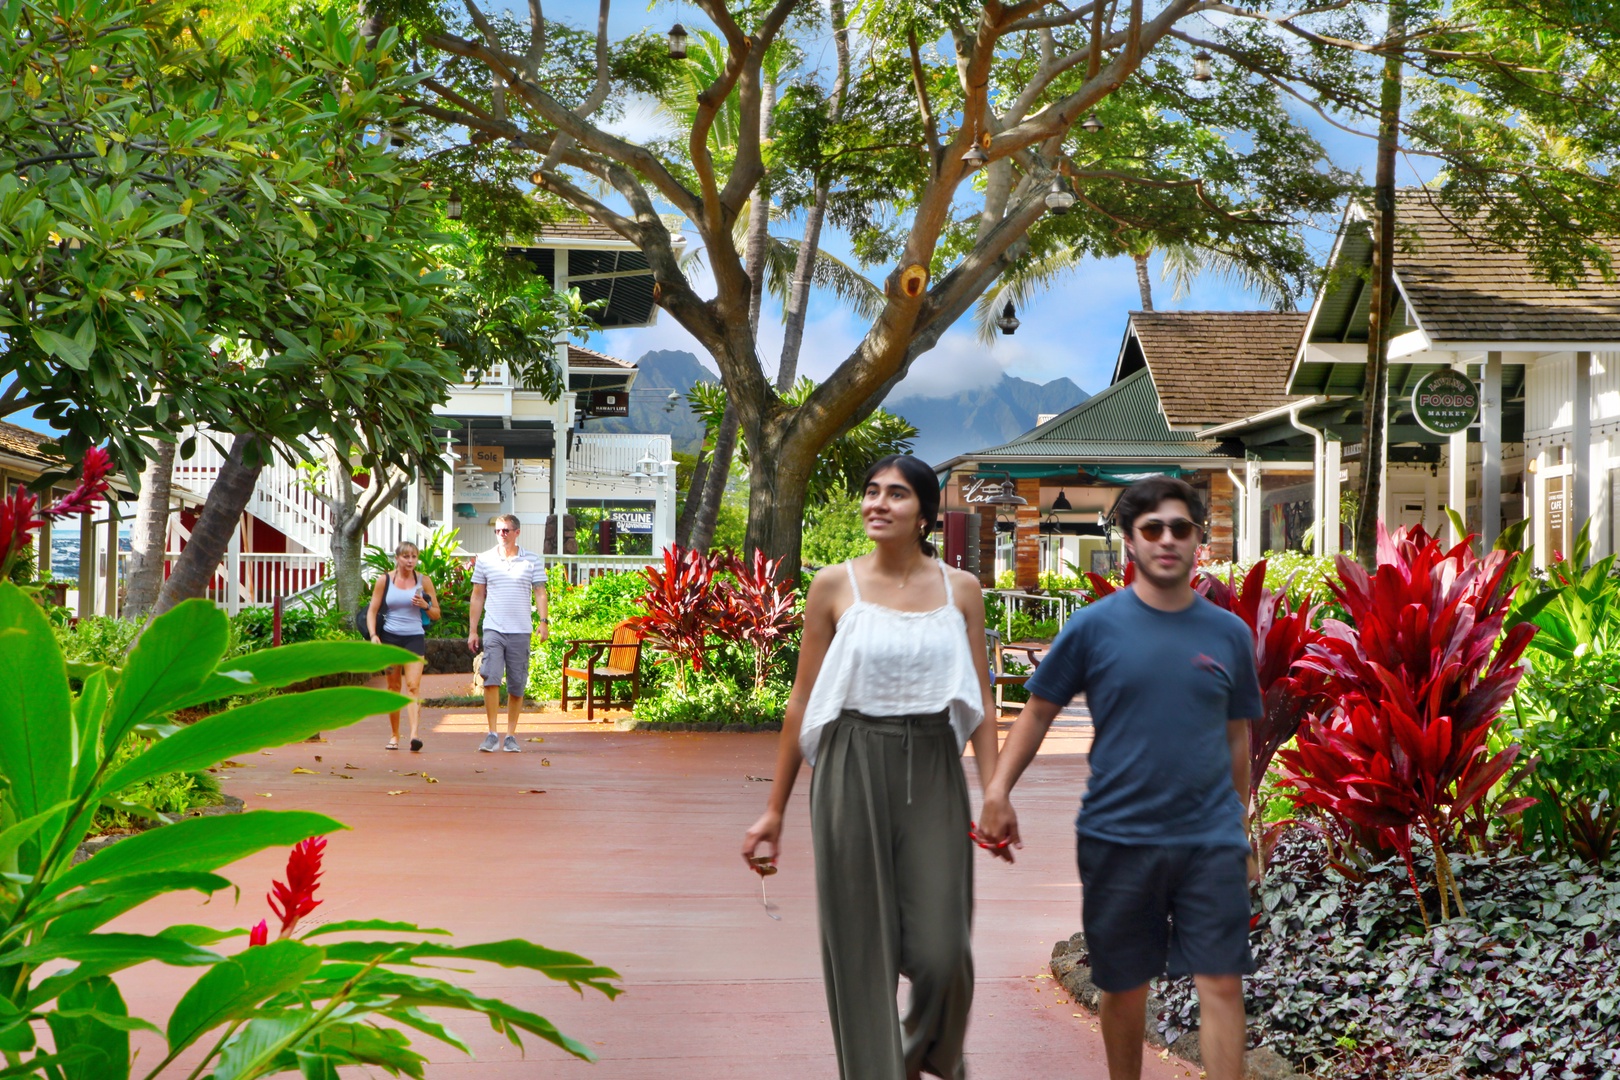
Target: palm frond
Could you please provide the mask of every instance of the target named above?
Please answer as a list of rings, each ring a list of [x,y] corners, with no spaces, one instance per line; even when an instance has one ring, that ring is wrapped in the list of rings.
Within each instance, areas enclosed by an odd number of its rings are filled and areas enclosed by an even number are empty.
[[[1190,293],[1193,284],[1198,278],[1206,276],[1253,292],[1264,303],[1276,306],[1291,304],[1294,298],[1286,283],[1262,265],[1246,262],[1235,253],[1221,248],[1188,244],[1175,244],[1163,248],[1164,262],[1160,279],[1174,282],[1173,300],[1179,300]]]
[[[860,318],[870,320],[881,312],[886,299],[881,288],[862,275],[859,270],[819,247],[811,271],[811,286],[829,291]],[[773,237],[768,238],[766,253],[766,288],[779,303],[785,315],[799,252],[801,240]]]

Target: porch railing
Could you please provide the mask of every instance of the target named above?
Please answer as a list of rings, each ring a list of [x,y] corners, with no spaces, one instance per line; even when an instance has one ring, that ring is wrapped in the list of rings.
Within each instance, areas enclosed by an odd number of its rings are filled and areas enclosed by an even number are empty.
[[[640,570],[649,565],[655,565],[660,561],[658,557],[623,555],[545,555],[544,559],[548,567],[559,566],[564,567],[569,584],[578,585],[586,583],[590,578],[606,574]]]

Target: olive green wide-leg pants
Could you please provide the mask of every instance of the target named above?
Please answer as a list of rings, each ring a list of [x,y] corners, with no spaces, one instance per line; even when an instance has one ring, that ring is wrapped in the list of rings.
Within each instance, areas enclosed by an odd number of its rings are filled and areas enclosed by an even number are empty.
[[[847,711],[825,728],[812,778],[811,809],[825,984],[841,1076],[846,1080],[906,1080],[924,1072],[951,1080],[965,1079],[963,1047],[974,981],[970,939],[972,908],[972,862],[967,788],[955,735],[944,715],[871,718]],[[896,1010],[897,977],[903,973],[911,983],[910,1003],[903,1021]]]

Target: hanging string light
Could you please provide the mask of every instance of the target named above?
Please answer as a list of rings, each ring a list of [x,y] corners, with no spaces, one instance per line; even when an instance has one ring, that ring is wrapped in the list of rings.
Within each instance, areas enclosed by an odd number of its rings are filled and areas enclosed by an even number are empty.
[[[1001,315],[996,321],[996,325],[1005,336],[1012,336],[1021,324],[1020,320],[1016,317],[1014,304],[1010,299],[1004,307]]]

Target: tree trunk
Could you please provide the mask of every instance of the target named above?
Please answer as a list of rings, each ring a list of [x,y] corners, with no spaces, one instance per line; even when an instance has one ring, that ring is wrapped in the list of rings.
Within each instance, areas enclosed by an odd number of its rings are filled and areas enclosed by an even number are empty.
[[[693,527],[705,490],[705,480],[709,470],[710,458],[707,450],[700,445],[698,456],[691,475],[687,491],[677,523],[676,542],[679,547],[690,548]]]
[[[236,531],[270,450],[267,442],[255,434],[239,434],[235,438],[188,542],[161,590],[155,605],[155,613],[162,614],[184,600],[204,596],[209,583],[224,557],[232,536]]]
[[[350,463],[338,454],[330,452],[327,456],[326,491],[319,493],[329,512],[331,523],[329,554],[333,562],[334,601],[347,622],[358,608],[361,586],[362,538],[364,530],[359,494],[348,471]]]
[[[1395,170],[1402,102],[1402,58],[1394,49],[1404,34],[1406,15],[1404,0],[1395,0],[1390,6],[1386,41],[1393,49],[1386,56],[1381,94],[1375,180],[1371,284],[1373,292],[1369,312],[1361,478],[1354,540],[1357,558],[1368,571],[1376,570],[1377,532],[1381,509],[1388,398],[1388,348],[1396,298],[1393,280],[1395,213]]]
[[[815,467],[817,454],[786,447],[784,440],[786,417],[779,417],[762,431],[760,458],[776,463],[774,469],[754,469],[750,475],[750,498],[746,552],[762,549],[768,556],[782,558],[777,580],[794,581],[800,573],[803,517],[809,478]]]
[[[132,551],[126,578],[126,597],[123,614],[129,621],[141,621],[157,600],[163,581],[173,470],[176,448],[173,442],[158,439],[153,448],[154,452],[141,475],[141,486],[132,534]]]
[[[712,544],[719,510],[729,478],[729,469],[735,453],[739,429],[739,418],[729,400],[722,417],[706,482],[692,526],[690,547],[707,552]]]
[[[1150,312],[1154,311],[1151,283],[1148,264],[1149,257],[1151,252],[1132,253],[1141,301],[1141,311]]]

